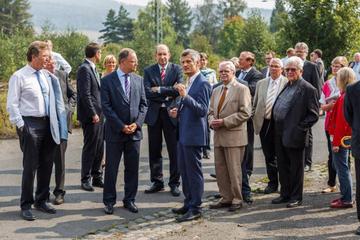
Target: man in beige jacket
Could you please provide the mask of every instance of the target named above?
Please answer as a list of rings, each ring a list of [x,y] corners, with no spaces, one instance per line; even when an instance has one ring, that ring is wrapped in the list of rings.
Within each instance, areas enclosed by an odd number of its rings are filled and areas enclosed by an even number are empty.
[[[270,61],[269,66],[270,76],[261,80],[257,83],[253,106],[253,121],[255,133],[260,135],[260,138],[263,152],[265,159],[267,174],[269,181],[268,186],[263,190],[266,195],[277,191],[279,183],[278,176],[278,172],[275,154],[274,135],[273,127],[270,123],[272,107],[277,97],[285,86],[288,80],[281,74],[283,70],[283,64],[281,60],[277,58],[274,58]]]
[[[208,118],[210,127],[214,130],[214,146],[215,168],[219,190],[222,197],[219,202],[210,206],[210,208],[229,208],[229,211],[235,211],[242,207],[242,196],[241,192],[242,186],[241,161],[243,158],[245,147],[248,143],[246,122],[251,117],[251,97],[249,88],[237,81],[235,77],[235,65],[230,61],[222,61],[219,65],[220,78],[224,84],[214,89],[211,97],[210,108]]]

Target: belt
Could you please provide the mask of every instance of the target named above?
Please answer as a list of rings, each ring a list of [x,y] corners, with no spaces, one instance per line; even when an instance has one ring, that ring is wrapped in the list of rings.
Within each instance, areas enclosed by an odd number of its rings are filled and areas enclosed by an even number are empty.
[[[23,119],[32,120],[43,120],[41,121],[49,120],[49,117],[47,116],[38,117],[30,116],[22,116]]]

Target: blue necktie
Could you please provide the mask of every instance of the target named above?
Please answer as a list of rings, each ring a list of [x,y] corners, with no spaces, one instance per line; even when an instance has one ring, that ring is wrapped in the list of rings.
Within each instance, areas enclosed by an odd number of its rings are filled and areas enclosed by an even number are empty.
[[[124,76],[125,80],[125,93],[128,99],[129,99],[130,89],[130,87],[129,74],[125,74]]]
[[[37,79],[39,83],[44,100],[45,106],[45,112],[46,116],[49,116],[49,95],[47,93],[45,84],[40,76],[40,72],[39,70],[35,72]]]

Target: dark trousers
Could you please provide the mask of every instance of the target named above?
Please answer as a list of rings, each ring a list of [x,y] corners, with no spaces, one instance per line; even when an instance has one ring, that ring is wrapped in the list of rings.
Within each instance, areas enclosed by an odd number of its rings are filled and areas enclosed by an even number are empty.
[[[327,164],[328,168],[328,183],[327,181],[328,186],[334,187],[336,184],[336,170],[334,169],[333,162],[333,156],[332,145],[330,137],[330,134],[327,132],[329,131],[325,131],[326,136],[327,140],[327,145],[329,154],[328,156],[328,160]]]
[[[56,196],[60,195],[64,196],[65,194],[64,186],[65,178],[65,154],[67,147],[67,141],[65,140],[61,140],[61,142],[58,146],[57,144],[56,153],[54,157],[55,173],[55,182],[56,186],[53,192],[54,195]]]
[[[289,198],[291,200],[298,200],[302,201],[303,188],[304,172],[304,155],[305,153],[304,148],[288,148],[282,145],[282,135],[278,134],[275,134],[275,142],[276,152],[279,174],[279,178],[281,186],[280,195],[285,198]]]
[[[244,158],[243,159],[241,167],[242,167],[242,194],[244,198],[252,193],[251,192],[251,188],[249,183],[249,179],[252,173],[253,169],[253,159],[254,139],[254,129],[252,119],[251,119],[247,121],[247,126],[248,144],[245,148]]]
[[[308,144],[305,148],[305,165],[312,166],[312,160],[313,144],[313,137],[311,127],[309,130],[309,135]]]
[[[140,141],[133,141],[129,140],[124,142],[106,142],[106,150],[105,173],[104,183],[103,200],[104,205],[116,205],[116,186],[118,171],[119,166],[122,154],[124,154],[124,195],[123,202],[125,203],[134,202],[137,193],[138,185],[139,155],[140,157]]]
[[[274,134],[274,127],[270,124],[271,120],[264,119],[264,120],[260,134],[261,145],[262,147],[263,153],[265,157],[266,169],[269,180],[268,186],[272,188],[277,189],[279,184],[278,177],[278,173],[276,157],[275,153]]]
[[[48,118],[23,117],[25,124],[22,131],[17,130],[20,142],[20,147],[23,152],[23,167],[20,205],[22,210],[30,209],[33,203],[40,204],[48,200],[49,194],[49,187],[53,163],[53,159],[56,149],[56,144],[53,140],[50,130],[50,123]],[[35,174],[37,178],[37,185],[35,195],[35,199],[34,201],[33,194]]]
[[[208,151],[212,150],[211,149],[210,144],[210,134],[211,136],[210,131],[211,131],[210,128],[208,121],[207,122],[207,133],[206,142],[206,146],[203,147],[203,155],[208,155]]]
[[[82,124],[83,133],[84,137],[84,143],[82,151],[81,177],[81,183],[89,182],[92,176],[94,180],[101,180],[102,176],[101,163],[103,157],[104,151],[104,128],[102,120],[101,122],[95,124],[91,123]]]
[[[202,202],[202,197],[204,190],[204,180],[202,170],[201,155],[202,151],[202,147],[198,146],[186,146],[178,142],[178,164],[182,180],[182,187],[183,193],[185,197],[184,203],[184,207],[191,211],[200,211],[200,206]]]
[[[356,199],[357,213],[357,217],[360,222],[360,158],[356,158],[355,156],[355,166],[356,184]]]
[[[162,140],[163,142],[162,133],[164,133],[165,140],[169,157],[169,167],[170,173],[169,186],[179,186],[180,175],[177,164],[177,149],[176,128],[171,121],[166,108],[160,108],[159,115],[155,125],[152,126],[148,125],[149,151],[150,172],[151,178],[151,182],[155,184],[160,186],[164,186],[163,173]]]

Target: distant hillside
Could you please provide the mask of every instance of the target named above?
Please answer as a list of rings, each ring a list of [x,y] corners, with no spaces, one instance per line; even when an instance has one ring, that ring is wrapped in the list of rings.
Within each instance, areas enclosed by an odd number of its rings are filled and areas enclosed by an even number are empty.
[[[39,31],[46,21],[50,21],[55,27],[56,31],[63,31],[70,27],[82,32],[89,36],[92,40],[96,40],[100,35],[99,31],[103,28],[103,23],[109,10],[112,9],[118,10],[120,6],[120,3],[114,0],[60,0],[62,1],[54,0],[29,0],[31,7],[30,12],[33,16],[32,20],[35,26],[35,29]],[[131,18],[137,18],[138,10],[144,7],[128,4],[122,4],[129,12]],[[269,22],[272,10],[266,9],[259,9],[265,20]],[[245,12],[245,17],[252,10],[248,8]]]

